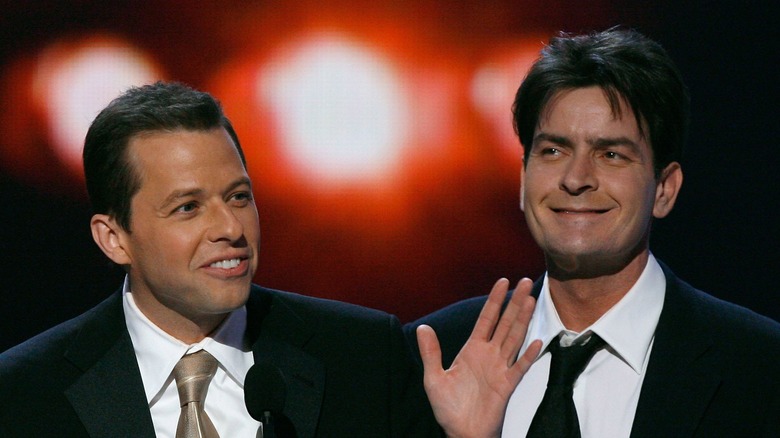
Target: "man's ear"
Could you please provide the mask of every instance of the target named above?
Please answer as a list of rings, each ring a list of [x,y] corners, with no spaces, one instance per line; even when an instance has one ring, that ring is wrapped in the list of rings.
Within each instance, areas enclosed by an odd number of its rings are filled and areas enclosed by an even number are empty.
[[[119,265],[129,265],[131,262],[131,255],[127,249],[127,240],[128,232],[118,225],[115,219],[104,214],[94,214],[90,222],[90,225],[93,238],[95,242],[105,255],[115,263]]]
[[[683,175],[681,167],[678,162],[672,162],[664,168],[659,177],[656,188],[656,193],[653,214],[654,218],[662,218],[670,213],[675,203],[683,181]]]

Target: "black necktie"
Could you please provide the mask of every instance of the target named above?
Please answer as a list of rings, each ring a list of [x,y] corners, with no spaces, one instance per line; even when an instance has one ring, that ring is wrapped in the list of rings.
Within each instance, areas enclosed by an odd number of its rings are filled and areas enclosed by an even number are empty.
[[[575,406],[572,397],[574,383],[596,351],[606,343],[597,335],[593,334],[586,343],[562,348],[558,338],[552,341],[549,347],[552,356],[547,387],[542,400],[531,423],[527,437],[539,438],[546,437],[580,437],[580,428]]]

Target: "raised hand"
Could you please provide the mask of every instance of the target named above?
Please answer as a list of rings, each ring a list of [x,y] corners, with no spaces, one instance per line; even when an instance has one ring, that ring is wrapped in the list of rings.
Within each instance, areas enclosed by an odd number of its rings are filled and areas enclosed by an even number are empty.
[[[416,332],[424,369],[424,386],[437,420],[449,437],[480,438],[499,437],[507,404],[514,389],[539,353],[541,348],[541,341],[536,340],[530,344],[521,358],[516,358],[525,338],[528,326],[535,304],[534,298],[529,295],[532,285],[531,279],[523,278],[518,284],[502,315],[501,311],[508,289],[508,280],[500,279],[493,287],[470,336],[448,370],[443,370],[440,345],[433,329],[425,325],[419,326]]]

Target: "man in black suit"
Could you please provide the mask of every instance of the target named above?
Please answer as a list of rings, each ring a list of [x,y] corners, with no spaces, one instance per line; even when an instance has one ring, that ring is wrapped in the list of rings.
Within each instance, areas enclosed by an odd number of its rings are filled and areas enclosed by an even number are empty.
[[[278,436],[426,436],[437,433],[397,318],[361,307],[264,288],[251,284],[257,265],[260,235],[257,211],[239,140],[219,105],[211,96],[176,83],[160,83],[130,89],[98,114],[85,139],[84,164],[87,187],[95,213],[90,222],[93,238],[105,255],[127,271],[124,286],[97,307],[0,355],[0,437],[126,437],[179,436],[181,407],[177,386],[191,377],[175,377],[181,359],[204,350],[217,361],[207,385],[207,397],[195,401],[205,407],[198,427],[214,427],[221,437],[256,436],[263,411],[270,411]],[[253,385],[244,379],[252,366],[260,362],[271,363]],[[262,395],[270,388],[277,393]]]
[[[533,285],[532,295],[538,299],[521,352],[533,363],[515,388],[510,380],[496,386],[489,400],[501,410],[482,423],[472,424],[475,436],[576,436],[599,437],[644,436],[780,436],[780,327],[779,323],[691,288],[652,255],[648,243],[653,220],[665,217],[672,210],[683,180],[679,162],[686,132],[689,104],[687,92],[677,68],[659,45],[636,32],[614,29],[594,34],[553,38],[519,87],[513,108],[515,129],[525,150],[520,201],[529,229],[545,255],[547,273]],[[474,387],[459,390],[444,372],[464,344],[485,298],[474,298],[448,307],[405,327],[412,343],[416,338],[425,368],[426,391],[432,396],[468,397]],[[433,408],[441,424],[463,423],[469,412]],[[587,351],[576,372],[565,378],[569,352]],[[479,358],[471,358],[470,369],[478,368]]]

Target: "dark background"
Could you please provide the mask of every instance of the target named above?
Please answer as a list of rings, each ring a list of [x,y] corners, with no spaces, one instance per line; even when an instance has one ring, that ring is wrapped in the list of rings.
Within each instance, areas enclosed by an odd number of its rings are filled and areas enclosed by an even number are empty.
[[[634,27],[662,43],[679,65],[692,95],[692,125],[683,163],[685,182],[673,214],[655,224],[651,245],[654,254],[695,287],[780,320],[780,301],[774,277],[777,266],[779,165],[778,140],[778,14],[772,2],[586,2],[564,1],[534,2],[447,2],[425,1],[406,4],[413,14],[423,9],[450,31],[454,46],[471,32],[477,34],[600,30],[618,24]],[[491,181],[470,192],[468,179],[447,181],[440,197],[433,198],[429,222],[420,222],[419,232],[393,242],[394,252],[355,243],[362,253],[353,255],[346,270],[336,251],[351,248],[349,230],[328,238],[314,232],[305,254],[285,243],[291,213],[270,198],[260,203],[264,244],[258,283],[307,294],[342,299],[391,311],[406,321],[464,297],[485,293],[497,277],[539,276],[543,271],[538,251],[529,240],[518,205],[515,177]],[[0,166],[0,351],[93,306],[120,285],[122,274],[105,260],[91,240],[88,223],[91,212],[83,197],[63,195],[62,187],[43,188],[27,184]],[[204,24],[204,17],[221,8],[240,12],[242,2],[221,2],[195,11],[184,2],[73,2],[41,1],[31,5],[10,2],[0,8],[0,68],[27,51],[35,51],[49,38],[76,30],[109,28],[134,36],[143,46],[161,45],[160,51],[172,60],[173,76],[198,86],[204,80],[205,72],[188,68],[187,58],[210,63],[217,55],[202,55],[193,34],[205,34],[219,26],[230,26],[230,22]],[[425,239],[450,258],[421,255],[415,250]],[[403,2],[394,2],[387,12],[402,17]],[[15,111],[15,102],[0,102],[2,112]],[[367,3],[341,1],[343,8]],[[501,237],[479,233],[489,227]],[[414,270],[396,260],[412,260]],[[310,9],[319,7],[317,2],[305,2]],[[28,129],[18,125],[4,129]],[[488,216],[493,222],[477,221]]]

